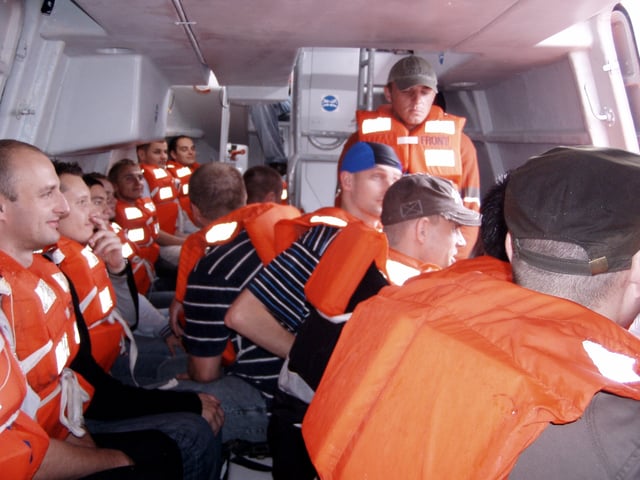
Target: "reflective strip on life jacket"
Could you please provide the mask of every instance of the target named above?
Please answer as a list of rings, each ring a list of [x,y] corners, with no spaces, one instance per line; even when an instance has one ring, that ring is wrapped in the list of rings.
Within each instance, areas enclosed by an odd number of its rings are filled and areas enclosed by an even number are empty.
[[[146,233],[145,229],[141,228],[136,228],[134,229],[128,230],[127,234],[127,238],[132,242],[137,243],[143,242],[146,238]]]
[[[152,171],[153,174],[156,179],[159,179],[168,177],[168,175],[166,171],[164,169],[160,168],[154,168]]]
[[[124,210],[124,214],[126,219],[129,220],[133,220],[138,219],[143,217],[143,214],[141,210],[137,207],[125,207]]]
[[[424,129],[425,133],[440,133],[450,135],[454,135],[456,132],[456,125],[454,121],[450,120],[429,120],[425,122]]]
[[[386,272],[388,275],[391,282],[396,285],[403,285],[408,279],[413,277],[421,273],[420,270],[413,267],[391,259],[387,259],[386,266]]]
[[[312,224],[324,224],[340,228],[344,228],[347,224],[347,222],[341,218],[330,216],[315,215],[310,218],[309,222]]]
[[[231,222],[213,225],[205,234],[205,238],[208,244],[212,244],[221,242],[225,242],[231,238],[236,232],[238,226],[238,222],[235,221]]]
[[[161,187],[158,193],[158,196],[160,200],[165,200],[169,199],[174,198],[173,192],[172,188],[167,186],[167,187]]]
[[[382,132],[391,130],[391,117],[379,117],[377,118],[367,119],[362,122],[362,132],[365,134],[378,132]]]
[[[182,179],[191,175],[192,171],[189,167],[185,166],[182,167],[175,170],[175,176],[181,179]]]
[[[425,162],[428,167],[441,167],[454,168],[456,165],[456,153],[452,150],[425,149]]]
[[[397,144],[400,145],[410,145],[412,144],[417,145],[419,141],[419,137],[415,136],[398,136],[397,139]]]

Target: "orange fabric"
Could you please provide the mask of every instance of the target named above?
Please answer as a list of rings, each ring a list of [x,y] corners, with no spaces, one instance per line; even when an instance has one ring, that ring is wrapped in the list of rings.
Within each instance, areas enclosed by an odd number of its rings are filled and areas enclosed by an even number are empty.
[[[360,110],[356,112],[358,127],[358,140],[363,141],[382,143],[393,147],[401,161],[404,172],[417,173],[428,173],[449,179],[459,186],[462,173],[462,162],[460,151],[462,130],[466,121],[464,118],[444,113],[440,107],[433,106],[424,122],[410,130],[405,127],[402,123],[394,118],[390,105],[384,105],[374,112]],[[382,118],[391,119],[390,130],[367,133],[363,130],[363,124],[368,120]],[[454,123],[455,129],[451,134],[441,133],[431,133],[427,131],[426,124],[435,121],[450,121]],[[448,165],[444,165],[440,162],[430,160],[429,151],[445,151],[454,151],[454,162]],[[415,139],[415,143],[402,143],[402,139],[408,137]]]
[[[153,264],[143,257],[140,249],[137,244],[129,240],[121,226],[112,221],[111,226],[112,230],[118,235],[123,245],[123,255],[128,261],[132,269],[137,291],[141,294],[145,296],[151,286],[155,277],[155,268]]]
[[[233,222],[238,222],[235,231],[222,244],[232,240],[245,228],[262,262],[266,264],[272,260],[276,254],[274,246],[274,235],[273,231],[275,223],[284,218],[292,218],[298,216],[299,212],[295,207],[278,205],[271,203],[255,203],[235,210],[227,215],[212,222],[205,227],[187,237],[181,249],[176,284],[175,297],[178,301],[183,302],[188,276],[197,262],[204,254],[208,247],[221,242],[209,243],[205,237],[211,229],[216,226]]]
[[[298,217],[300,213],[295,207],[275,204],[276,203],[254,203],[233,211],[227,215],[216,220],[200,230],[190,235],[185,241],[181,250],[176,283],[175,298],[178,302],[183,302],[186,291],[188,276],[209,246],[231,242],[244,228],[264,265],[268,264],[276,255],[274,232],[274,225],[281,219]],[[206,237],[212,228],[225,224],[230,224],[235,221],[237,224],[233,232],[225,240],[218,242],[210,242]],[[233,345],[230,341],[223,353],[223,364],[227,365],[232,363],[235,359],[235,351]],[[184,325],[184,318],[179,319]]]
[[[361,222],[359,219],[340,208],[334,207],[324,207],[315,211],[295,218],[282,220],[275,225],[275,239],[276,255],[285,250],[303,234],[312,227],[323,224],[334,224],[334,222],[341,223],[341,227],[353,221]]]
[[[192,173],[200,166],[197,162],[190,166],[183,165],[178,162],[172,160],[168,160],[166,168],[169,173],[178,181],[177,192],[178,199],[181,207],[188,215],[192,222],[194,221],[189,195],[188,196],[189,188],[189,183]]]
[[[140,164],[145,179],[149,187],[150,196],[156,208],[160,229],[171,234],[175,234],[179,210],[178,193],[174,178],[166,169],[146,164]]]
[[[301,213],[296,207],[290,205],[274,204],[269,203],[270,208],[255,216],[245,219],[244,226],[252,242],[256,249],[258,255],[264,265],[269,263],[280,253],[277,249],[275,235],[275,225],[282,220],[289,220],[300,217]]]
[[[93,254],[89,246],[84,247],[77,242],[62,236],[57,244],[57,251],[53,253],[54,260],[60,269],[64,272],[74,285],[79,301],[81,312],[89,330],[92,354],[97,363],[108,372],[119,355],[121,343],[124,337],[124,332],[121,324],[109,319],[116,305],[116,297],[105,263]]]
[[[622,384],[603,376],[586,351],[589,342],[630,358],[637,381],[640,340],[607,319],[576,304],[527,290],[507,281],[510,273],[499,261],[483,258],[457,262],[451,268],[414,278],[401,287],[387,287],[377,296],[360,304],[347,323],[302,425],[303,435],[311,457],[322,479],[460,478],[485,480],[506,478],[518,456],[549,424],[573,422],[581,415],[595,393],[601,390],[640,400],[640,382]],[[488,274],[480,273],[487,266]]]
[[[62,439],[66,437],[68,431],[60,422],[60,392],[55,393],[60,384],[59,375],[63,368],[68,366],[77,353],[79,346],[79,336],[76,325],[71,296],[66,279],[61,271],[51,262],[40,255],[34,255],[32,264],[29,269],[25,269],[12,258],[0,251],[0,273],[11,287],[12,294],[2,296],[2,308],[13,330],[15,337],[15,356],[22,362],[50,342],[51,346],[37,362],[33,368],[26,373],[27,382],[41,400],[51,397],[46,403],[41,404],[37,412],[37,421],[51,437]],[[84,389],[91,395],[93,390],[78,374],[77,376]]]
[[[153,265],[158,259],[160,248],[156,241],[159,231],[159,226],[155,206],[153,202],[150,198],[146,197],[137,199],[134,203],[130,203],[118,200],[116,206],[115,222],[121,226],[125,233],[126,237],[138,246],[141,257],[145,259]],[[134,234],[140,233],[140,238],[135,238]]]
[[[7,343],[2,335],[0,335],[0,377],[2,381],[0,385],[0,446],[0,467],[3,478],[19,480],[32,478],[42,461],[49,443],[49,438],[45,431],[33,420],[20,410],[21,405],[26,393],[26,380]]]
[[[388,248],[386,237],[384,233],[376,231],[360,221],[354,221],[345,226],[328,247],[305,285],[305,294],[307,301],[323,314],[329,316],[336,316],[345,312],[350,299],[364,276],[371,263],[375,262],[380,270],[384,270]]]
[[[401,161],[405,173],[425,173],[446,178],[456,184],[465,206],[479,212],[480,202],[480,177],[476,150],[468,136],[462,132],[466,119],[448,114],[434,104],[425,120],[410,131],[396,118],[389,104],[381,105],[376,111],[357,111],[358,131],[351,135],[343,148],[338,164],[338,173],[346,151],[356,142],[365,141],[383,143],[393,147]],[[468,245],[458,249],[457,259],[462,259],[468,256],[476,241],[478,228],[465,226],[460,229]],[[378,118],[389,118],[391,125],[388,131],[364,134],[362,130],[363,121]],[[453,134],[441,133],[429,133],[425,131],[425,126],[450,121],[456,125]],[[433,154],[449,149],[453,150],[455,162],[449,163],[434,159]],[[399,137],[411,137],[413,143],[398,143]],[[336,205],[340,205],[340,197],[336,197]]]
[[[384,267],[384,270],[391,283],[395,285],[403,285],[407,280],[420,274],[440,270],[440,266],[422,262],[415,258],[411,257],[393,249],[389,249],[389,254]]]

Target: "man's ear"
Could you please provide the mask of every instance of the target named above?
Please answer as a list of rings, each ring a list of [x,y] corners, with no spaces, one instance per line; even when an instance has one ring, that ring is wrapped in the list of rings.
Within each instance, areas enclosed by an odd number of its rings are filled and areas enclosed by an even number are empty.
[[[511,262],[513,254],[512,240],[510,232],[507,232],[505,239],[505,248],[507,256],[510,262]]]
[[[384,96],[387,102],[390,103],[391,103],[391,99],[390,84],[388,84],[384,86]]]
[[[197,227],[202,228],[208,224],[207,220],[201,213],[198,207],[192,203],[191,206],[194,223],[195,223]]]
[[[632,257],[632,261],[629,278],[629,281],[638,285],[639,290],[640,288],[640,250]]]
[[[352,172],[342,171],[339,176],[341,190],[344,192],[344,191],[348,191],[352,189],[353,181],[353,176]]]
[[[420,217],[415,223],[414,227],[415,231],[415,238],[420,244],[424,244],[427,240],[427,232],[430,227],[431,229],[430,221],[429,217]]]

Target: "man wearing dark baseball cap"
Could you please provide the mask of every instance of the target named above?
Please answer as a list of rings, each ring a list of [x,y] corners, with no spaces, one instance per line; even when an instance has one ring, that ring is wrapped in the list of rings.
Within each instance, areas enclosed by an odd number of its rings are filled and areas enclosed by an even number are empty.
[[[425,174],[412,174],[401,178],[387,190],[382,205],[382,221],[385,235],[354,223],[348,225],[326,250],[305,287],[310,313],[297,335],[280,375],[278,391],[275,396],[270,423],[270,444],[272,448],[274,479],[294,478],[298,480],[313,480],[317,476],[306,452],[299,425],[330,357],[333,348],[348,317],[358,304],[376,294],[383,286],[404,284],[408,279],[422,273],[440,270],[453,263],[456,247],[463,242],[458,225],[480,225],[480,215],[464,207],[459,195],[450,181]],[[354,150],[359,145],[363,154],[370,147],[383,149],[375,155],[376,162],[385,161],[383,153],[388,146],[379,144],[356,144],[345,158],[343,169],[367,168],[370,157],[365,154],[363,162]]]
[[[505,193],[504,215],[509,229],[506,240],[514,281],[505,263],[485,256],[458,262],[447,269],[413,279],[400,288],[387,288],[354,312],[335,349],[303,423],[303,436],[321,478],[385,478],[397,474],[404,478],[569,479],[640,478],[640,341],[626,329],[640,312],[640,174],[640,155],[616,149],[589,147],[557,147],[531,159],[510,174]]]
[[[449,179],[454,183],[466,207],[479,212],[480,202],[480,179],[475,147],[463,131],[466,119],[443,112],[442,108],[434,104],[438,88],[437,74],[431,64],[422,57],[411,55],[397,61],[390,70],[384,92],[388,104],[382,105],[375,111],[356,111],[358,130],[346,142],[339,163],[341,164],[346,153],[355,142],[362,141],[383,143],[392,147],[396,152],[406,173],[425,173]],[[461,229],[467,246],[461,248],[458,258],[466,258],[477,237],[477,227],[465,226]]]
[[[459,194],[451,182],[445,179],[425,174],[411,174],[403,177],[389,188],[384,198],[381,219],[384,230],[391,244],[401,245],[403,251],[407,252],[411,257],[427,261],[439,268],[446,268],[454,262],[458,247],[465,247],[465,240],[460,231],[460,226],[472,226],[476,227],[480,225],[480,217],[479,213],[464,206]]]

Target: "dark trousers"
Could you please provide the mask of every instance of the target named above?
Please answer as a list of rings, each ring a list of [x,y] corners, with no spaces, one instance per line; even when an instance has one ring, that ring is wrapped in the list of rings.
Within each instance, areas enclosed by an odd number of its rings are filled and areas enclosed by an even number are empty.
[[[92,437],[98,447],[119,450],[128,455],[133,461],[135,465],[107,470],[83,478],[87,480],[172,480],[181,479],[183,475],[181,454],[175,442],[168,436],[157,430],[132,431],[130,432],[97,434]]]
[[[273,461],[272,475],[274,480],[312,480],[316,478],[317,474],[310,459],[302,436],[301,429],[293,424],[290,419],[273,412],[270,418],[268,429],[268,439]]]

